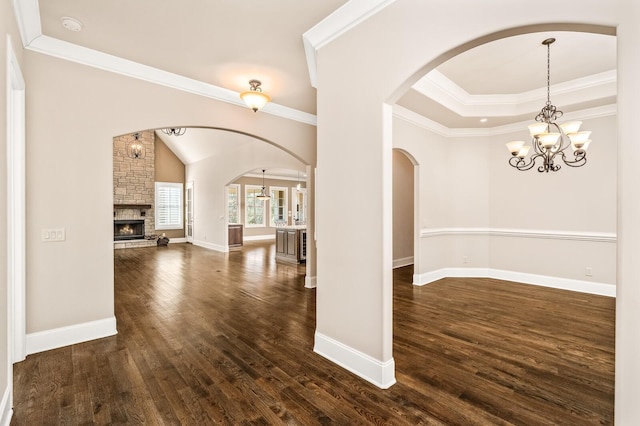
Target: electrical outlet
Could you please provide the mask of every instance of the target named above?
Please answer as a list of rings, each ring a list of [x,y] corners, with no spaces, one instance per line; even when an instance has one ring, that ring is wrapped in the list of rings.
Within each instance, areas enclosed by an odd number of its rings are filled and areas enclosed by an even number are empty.
[[[467,264],[468,262],[468,256],[463,256],[462,260],[463,264]]]
[[[586,267],[585,270],[585,276],[593,276],[593,274],[592,267]]]
[[[41,236],[41,240],[44,242],[58,242],[65,241],[66,235],[65,228],[58,228],[56,229],[42,229]]]

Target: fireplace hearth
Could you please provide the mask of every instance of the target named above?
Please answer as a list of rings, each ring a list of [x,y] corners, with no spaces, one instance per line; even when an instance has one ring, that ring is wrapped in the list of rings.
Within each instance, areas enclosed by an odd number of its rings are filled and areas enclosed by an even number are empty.
[[[133,240],[144,239],[145,225],[145,220],[114,220],[114,241]]]

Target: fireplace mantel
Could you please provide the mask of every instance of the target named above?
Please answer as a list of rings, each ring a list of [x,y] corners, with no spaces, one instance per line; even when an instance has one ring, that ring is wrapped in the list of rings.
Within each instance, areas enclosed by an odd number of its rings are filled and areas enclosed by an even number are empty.
[[[114,209],[151,209],[151,204],[114,204]]]

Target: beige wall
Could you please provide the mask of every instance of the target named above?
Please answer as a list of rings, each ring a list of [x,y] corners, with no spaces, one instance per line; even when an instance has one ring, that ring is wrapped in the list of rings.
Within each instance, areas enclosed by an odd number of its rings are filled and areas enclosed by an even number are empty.
[[[520,139],[527,135],[526,127],[520,132],[489,137],[444,138],[401,118],[394,119],[394,147],[408,151],[421,166],[441,161],[446,167],[434,168],[429,166],[420,168],[420,196],[421,214],[418,225],[424,235],[420,239],[422,254],[416,274],[424,274],[446,268],[487,268],[609,284],[616,284],[616,258],[615,241],[594,241],[588,237],[566,238],[566,234],[587,234],[616,233],[616,217],[617,134],[615,115],[594,119],[584,120],[583,128],[591,130],[594,141],[589,150],[589,164],[582,168],[564,168],[554,174],[542,174],[535,171],[519,172],[508,165],[509,155],[504,147],[505,141]],[[529,231],[545,231],[545,238],[530,238]],[[495,235],[492,231],[508,230],[511,235]],[[585,275],[587,266],[594,272],[590,277]],[[545,253],[543,261],[536,261],[541,253]],[[434,144],[424,142],[430,140],[439,141]],[[447,193],[439,193],[444,185]]]
[[[193,164],[187,165],[186,169],[187,181],[194,183],[194,244],[203,246],[220,251],[225,251],[228,237],[226,222],[227,211],[226,206],[225,186],[233,182],[241,176],[256,169],[267,169],[282,168],[296,170],[304,169],[304,164],[279,148],[256,139],[248,143],[240,145],[236,150],[227,152],[223,155],[214,156]],[[245,230],[245,235],[251,235],[264,234],[265,228],[255,231],[249,228]]]
[[[155,181],[160,182],[185,183],[185,166],[182,162],[165,144],[157,134],[155,140],[155,162],[154,166],[155,174]],[[156,234],[164,233],[169,238],[185,238],[185,229],[177,230],[164,230],[160,231],[156,230]]]
[[[398,261],[403,265],[413,263],[414,239],[414,166],[410,159],[403,153],[394,149],[393,156],[393,254],[394,266]]]
[[[7,207],[8,203],[7,180],[7,116],[7,53],[8,35],[11,39],[11,45],[24,74],[23,52],[21,46],[21,40],[15,22],[14,13],[9,0],[1,0],[0,5],[0,33],[2,37],[0,44],[0,101],[0,154],[0,239],[3,243],[0,246],[0,282],[0,329],[0,423],[4,423],[9,420],[3,416],[8,414],[12,400],[10,394],[12,388],[11,379],[11,360],[8,355],[14,349],[10,345],[7,327],[8,296],[7,267]],[[6,401],[7,405],[3,405],[1,401]]]
[[[113,317],[114,312],[113,301],[112,184],[112,142],[114,136],[130,133],[139,129],[159,128],[177,122],[234,129],[261,136],[311,163],[315,163],[315,127],[266,114],[255,114],[247,109],[31,52],[25,52],[27,85],[28,142],[27,153],[27,332],[31,333]],[[41,228],[66,228],[66,242],[45,245],[39,238]],[[83,147],[82,157],[92,161],[78,161],[77,148]],[[222,192],[229,179],[218,187]],[[136,108],[126,107],[135,103]]]
[[[465,2],[462,9],[459,2],[440,3],[435,14],[432,3],[412,0],[397,0],[367,20],[321,48],[318,55],[318,133],[317,221],[318,251],[317,335],[341,343],[334,345],[336,351],[352,350],[343,365],[359,372],[357,362],[350,364],[354,357],[363,361],[373,358],[378,361],[377,368],[386,369],[392,362],[391,257],[386,248],[391,234],[391,221],[385,206],[391,203],[389,166],[391,154],[392,128],[391,112],[383,104],[395,99],[421,76],[469,41],[479,39],[500,30],[550,22],[595,23],[615,27],[620,23],[624,29],[619,34],[621,63],[638,72],[640,65],[632,48],[639,32],[632,23],[639,18],[636,2],[581,0],[547,2],[522,14],[522,5],[516,1]],[[627,359],[628,375],[620,385],[622,375],[618,374],[617,391],[625,390],[629,396],[623,407],[616,403],[622,418],[630,421],[640,416],[630,399],[640,382],[640,368],[631,362],[632,354],[638,355],[637,336],[633,337],[629,326],[623,346],[629,357],[618,355],[618,360]],[[632,146],[632,113],[638,111],[638,101],[629,99],[624,103],[619,102],[619,109],[629,108],[626,125],[623,119],[619,127],[627,131],[619,135],[625,146],[621,155],[629,165],[639,162],[640,151]],[[639,297],[640,272],[618,263],[618,287],[627,280],[626,288],[631,299]],[[339,194],[331,191],[354,169],[353,158],[357,158],[357,169],[367,172],[351,180],[361,191]],[[490,218],[488,206],[477,219],[464,216],[463,205],[452,200],[456,221],[465,221],[464,226],[474,226]],[[336,204],[355,210],[366,204],[372,209],[368,217],[342,217],[331,207]],[[619,93],[637,93],[638,85],[627,70],[627,79],[621,74]],[[638,195],[622,191],[628,198],[620,203],[640,204]],[[637,241],[640,236],[640,225],[631,225],[632,239]],[[637,177],[638,172],[622,171],[617,176]],[[350,99],[337,108],[335,99]],[[627,321],[637,321],[639,316],[628,314]],[[338,246],[343,248],[339,255],[331,250]],[[637,248],[637,244],[628,243],[627,249]],[[547,12],[553,8],[553,19]],[[452,159],[444,157],[445,165]],[[376,46],[370,50],[361,46]],[[456,190],[465,191],[462,184]],[[569,193],[575,188],[563,188]]]
[[[260,236],[266,235],[275,237],[275,228],[270,225],[271,210],[270,209],[270,202],[266,202],[266,220],[267,226],[254,228],[246,226],[245,214],[245,196],[244,198],[245,185],[249,185],[262,186],[263,182],[262,178],[250,177],[241,177],[231,183],[241,185],[240,208],[240,215],[242,223],[245,224],[243,232],[245,237]],[[287,188],[287,207],[289,213],[292,209],[291,193],[292,189],[296,187],[297,182],[289,180],[273,179],[265,177],[264,182],[268,194],[270,186],[274,186]],[[302,182],[301,187],[306,189],[306,183]]]

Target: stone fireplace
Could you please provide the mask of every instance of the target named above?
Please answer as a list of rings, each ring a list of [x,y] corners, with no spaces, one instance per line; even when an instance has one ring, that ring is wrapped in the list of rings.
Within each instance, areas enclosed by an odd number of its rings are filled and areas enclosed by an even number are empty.
[[[127,145],[134,140],[133,134],[125,135],[114,138],[113,143],[113,191],[114,213],[114,242],[127,242],[127,246],[139,245],[145,243],[145,236],[155,235],[154,205],[155,199],[155,132],[151,130],[139,132],[139,140],[144,148],[144,157],[134,159],[127,156]],[[126,226],[125,222],[129,222],[129,226],[125,231],[117,230],[118,225]],[[133,231],[135,233],[128,237],[126,233]],[[155,240],[146,240],[150,243],[155,244]],[[117,249],[123,244],[116,244]],[[118,235],[122,231],[126,235]]]

